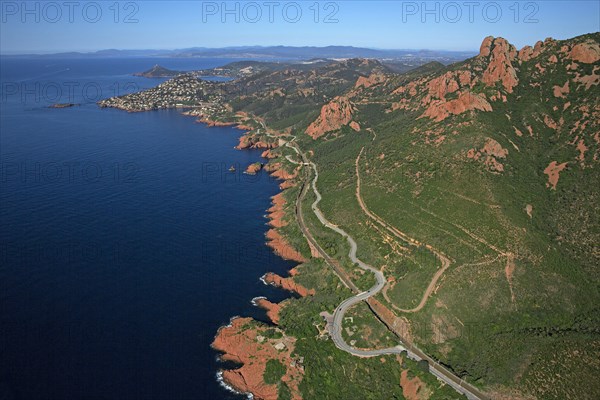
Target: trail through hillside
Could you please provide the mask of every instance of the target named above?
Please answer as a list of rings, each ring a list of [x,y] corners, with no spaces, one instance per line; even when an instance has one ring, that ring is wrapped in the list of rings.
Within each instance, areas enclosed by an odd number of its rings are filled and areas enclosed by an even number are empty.
[[[427,287],[418,305],[411,309],[404,309],[394,306],[399,311],[412,313],[420,311],[425,305],[429,297],[434,290],[438,281],[451,264],[450,259],[430,245],[421,243],[387,223],[368,208],[361,194],[361,183],[359,163],[364,150],[364,146],[357,157],[355,162],[357,182],[356,191],[356,198],[361,208],[366,215],[398,238],[416,247],[425,247],[435,255],[441,263],[441,268],[438,269]]]

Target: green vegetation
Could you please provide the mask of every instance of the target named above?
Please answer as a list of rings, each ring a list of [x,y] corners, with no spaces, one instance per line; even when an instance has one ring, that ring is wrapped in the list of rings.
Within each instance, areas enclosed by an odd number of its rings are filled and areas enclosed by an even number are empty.
[[[389,348],[399,344],[399,339],[383,324],[377,318],[369,309],[367,303],[360,303],[349,310],[345,315],[343,326],[343,336],[346,342],[357,348],[369,349],[378,348]]]
[[[282,364],[279,360],[275,359],[271,359],[266,363],[266,367],[263,375],[263,379],[265,383],[270,384],[278,384],[283,376],[285,375],[286,371],[286,366]]]
[[[279,339],[283,337],[283,336],[282,332],[274,328],[269,328],[264,331],[262,335],[267,338],[270,339]]]
[[[279,386],[278,396],[278,400],[291,400],[292,398],[291,392],[289,388],[285,383],[281,382]]]

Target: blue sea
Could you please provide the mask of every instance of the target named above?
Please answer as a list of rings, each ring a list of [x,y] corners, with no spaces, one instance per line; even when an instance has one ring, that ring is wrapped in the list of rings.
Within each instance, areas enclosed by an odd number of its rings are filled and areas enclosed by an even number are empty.
[[[267,270],[283,274],[293,265],[273,255],[265,243],[266,221],[264,215],[279,184],[264,173],[252,178],[241,173],[247,164],[261,160],[259,150],[238,151],[233,148],[242,132],[232,128],[209,128],[173,110],[130,114],[119,110],[97,108],[96,100],[153,86],[163,81],[130,76],[158,64],[172,69],[187,70],[221,66],[229,59],[34,59],[0,58],[0,399],[243,399],[225,389],[215,380],[220,363],[210,345],[219,327],[235,315],[253,316],[266,321],[265,313],[250,304],[251,298],[264,295],[277,302],[287,295],[258,280]],[[68,102],[80,104],[73,108],[51,109],[47,105]],[[232,164],[238,167],[236,174],[227,171]]]

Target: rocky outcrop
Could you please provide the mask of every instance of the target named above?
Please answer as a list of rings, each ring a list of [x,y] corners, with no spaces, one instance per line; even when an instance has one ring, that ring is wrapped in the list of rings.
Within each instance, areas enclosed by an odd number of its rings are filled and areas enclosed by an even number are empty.
[[[525,46],[519,51],[518,56],[519,60],[523,62],[529,61],[534,56],[534,52],[532,47],[530,46]]]
[[[484,39],[480,47],[479,57],[487,57],[489,56],[491,52],[491,48],[494,38],[493,36],[489,36],[485,38]]]
[[[467,158],[475,160],[482,160],[485,166],[492,172],[504,172],[504,165],[497,160],[501,159],[505,159],[508,154],[508,150],[504,149],[495,139],[488,138],[485,144],[480,150],[470,149],[467,153]]]
[[[569,82],[567,79],[567,82],[562,86],[555,85],[553,88],[553,93],[554,97],[560,98],[564,98],[566,94],[570,92],[569,86]]]
[[[264,167],[265,171],[269,172],[272,177],[285,181],[279,185],[282,190],[287,188],[292,187],[296,184],[294,180],[297,176],[298,172],[298,167],[293,172],[289,172],[284,168],[283,168],[282,164],[277,162],[278,163],[269,163]]]
[[[269,142],[265,141],[258,135],[248,133],[240,137],[239,142],[235,149],[246,149],[250,148],[257,149],[272,149],[277,147],[277,142]]]
[[[267,330],[271,328],[257,323],[250,318],[234,318],[228,326],[220,328],[212,344],[213,348],[223,353],[221,357],[222,361],[230,361],[241,364],[240,368],[220,371],[223,381],[238,391],[245,393],[252,393],[255,400],[278,400],[278,385],[264,383],[263,377],[268,360],[279,360],[286,368],[286,372],[281,380],[291,391],[293,400],[300,400],[301,396],[298,387],[302,379],[304,371],[302,365],[292,362],[296,339],[285,335],[276,339],[269,337]]]
[[[268,217],[270,220],[269,225],[275,228],[279,228],[287,225],[287,222],[283,219],[285,215],[284,208],[286,201],[282,192],[272,197],[272,207],[267,211],[269,212]]]
[[[259,163],[261,162],[258,162],[250,164],[247,168],[246,167],[245,173],[250,175],[254,175],[258,173],[263,167],[263,164]]]
[[[371,75],[367,77],[361,76],[358,78],[355,84],[355,88],[357,89],[362,87],[363,88],[368,88],[372,86],[376,85],[385,81],[385,76],[380,74],[371,74]]]
[[[351,121],[349,125],[350,128],[357,132],[359,132],[361,129],[360,125],[356,122],[355,121]]]
[[[589,149],[585,144],[584,140],[582,139],[580,139],[577,144],[576,148],[579,152],[578,158],[576,159],[582,163],[585,161],[585,154]]]
[[[584,86],[585,90],[589,90],[592,86],[596,86],[600,84],[600,76],[597,72],[600,68],[594,68],[593,72],[591,74],[587,75],[583,75],[577,74],[573,81],[581,85],[582,86]]]
[[[480,57],[491,52],[488,65],[482,76],[482,81],[489,86],[495,86],[497,82],[501,83],[507,93],[512,93],[514,88],[518,83],[517,74],[512,64],[517,55],[515,47],[510,44],[503,38],[496,38],[490,41],[488,36],[482,44],[482,51],[480,51]]]
[[[450,71],[438,77],[433,79],[427,83],[426,87],[428,91],[428,95],[423,101],[424,103],[428,103],[430,99],[440,99],[444,100],[447,94],[454,93],[460,89],[459,83],[455,72]],[[461,71],[461,73],[468,74],[465,84],[470,83],[470,73],[467,71]]]
[[[531,219],[533,215],[533,206],[531,204],[527,204],[525,208],[525,211],[529,218]]]
[[[419,377],[416,376],[411,379],[408,374],[409,370],[405,369],[401,371],[400,384],[402,388],[403,396],[408,400],[420,400],[424,397],[420,394],[427,391],[424,384]]]
[[[247,121],[247,117],[244,113],[240,113],[236,114],[236,120],[229,120],[223,121],[214,119],[214,117],[210,115],[205,113],[199,109],[191,109],[182,113],[184,115],[197,117],[196,122],[205,124],[209,127],[225,127],[232,126],[238,129],[247,131],[251,131],[255,129],[254,127],[245,124]]]
[[[304,257],[288,243],[288,242],[278,231],[274,229],[270,229],[266,235],[267,241],[267,245],[273,249],[276,254],[285,259],[295,261],[301,263],[306,261]]]
[[[280,304],[270,302],[269,300],[263,298],[255,299],[255,305],[267,311],[267,315],[273,323],[278,324],[279,320],[279,314],[282,308]]]
[[[468,91],[467,92],[461,93],[458,98],[448,101],[433,101],[420,118],[424,117],[428,117],[438,122],[442,121],[451,115],[457,115],[471,110],[492,111],[492,107],[488,101],[480,94],[474,94]]]
[[[570,51],[569,56],[572,60],[577,62],[589,64],[594,63],[600,60],[600,46],[597,42],[591,41],[585,41],[585,42],[574,45]]]
[[[559,164],[555,161],[553,161],[543,170],[544,174],[548,175],[548,181],[546,186],[554,190],[555,190],[560,177],[560,172],[566,167],[568,163],[566,162]]]
[[[322,107],[320,114],[316,120],[306,129],[306,133],[314,139],[316,139],[328,132],[340,129],[343,125],[348,125],[352,120],[354,109],[347,97],[342,96],[338,96],[330,102]]]
[[[267,273],[263,278],[265,282],[281,288],[288,291],[296,293],[301,296],[304,297],[311,295],[315,293],[314,289],[308,289],[301,285],[296,283],[292,277],[284,278],[276,274],[272,273]]]
[[[270,148],[261,153],[261,157],[263,158],[272,159],[279,157],[277,155],[272,153]]]

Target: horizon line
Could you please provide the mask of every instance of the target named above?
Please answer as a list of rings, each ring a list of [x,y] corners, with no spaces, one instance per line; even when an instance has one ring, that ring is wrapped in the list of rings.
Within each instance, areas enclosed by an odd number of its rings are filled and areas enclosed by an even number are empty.
[[[429,51],[455,53],[463,53],[478,52],[480,49],[456,50],[426,48],[383,48],[347,45],[338,45],[334,44],[321,46],[313,45],[286,45],[282,44],[270,45],[260,45],[237,45],[218,47],[213,47],[195,46],[180,48],[105,48],[94,50],[87,49],[85,50],[56,50],[45,52],[39,52],[39,50],[24,51],[14,52],[10,51],[6,52],[0,52],[0,56],[40,56],[55,55],[75,53],[85,55],[90,55],[102,52],[111,51],[125,52],[132,51],[146,51],[169,52],[183,51],[196,49],[201,50],[222,50],[252,48],[261,48],[263,49],[281,47],[290,48],[308,48],[323,49],[333,47],[340,47],[387,52],[400,51],[412,51],[416,52],[425,51]]]

